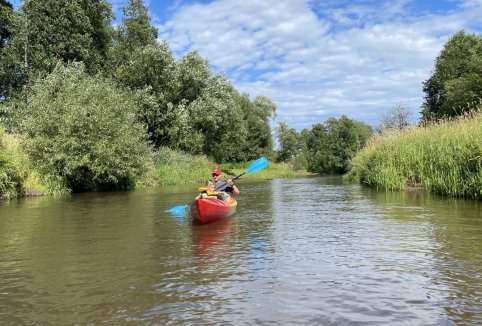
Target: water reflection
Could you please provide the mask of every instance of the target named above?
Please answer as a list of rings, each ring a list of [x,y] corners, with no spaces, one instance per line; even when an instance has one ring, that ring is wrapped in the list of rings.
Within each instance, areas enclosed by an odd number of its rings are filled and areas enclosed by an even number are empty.
[[[474,325],[482,323],[482,208],[480,202],[448,199],[417,192],[379,192],[342,182],[338,177],[309,177],[296,179],[250,182],[242,180],[237,213],[230,218],[206,225],[194,225],[187,216],[174,217],[162,212],[173,206],[188,203],[193,199],[192,187],[77,195],[65,198],[38,198],[0,203],[0,324],[307,324]]]
[[[423,274],[430,279],[430,284],[426,285],[428,292],[437,293],[439,303],[445,310],[450,320],[457,324],[477,325],[482,323],[482,206],[482,202],[462,199],[445,198],[419,191],[409,192],[376,192],[372,190],[365,190],[368,196],[376,202],[377,206],[383,208],[385,218],[393,219],[404,222],[410,229],[398,234],[403,238],[396,250],[405,250],[411,253],[423,253],[418,266],[407,269]],[[426,266],[427,270],[421,270],[419,266]],[[424,241],[419,240],[426,237]]]

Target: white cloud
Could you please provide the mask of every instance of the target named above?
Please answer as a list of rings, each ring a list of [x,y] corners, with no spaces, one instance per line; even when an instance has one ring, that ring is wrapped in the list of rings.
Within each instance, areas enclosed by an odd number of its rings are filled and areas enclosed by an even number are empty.
[[[482,15],[482,1],[465,1],[461,7],[441,12],[431,7],[418,11],[408,8],[418,4],[412,1],[352,1],[343,3],[343,1],[218,0],[205,4],[178,4],[170,19],[158,27],[160,39],[166,39],[173,50],[181,56],[190,50],[197,50],[208,59],[216,71],[224,71],[240,91],[245,91],[253,96],[268,95],[278,106],[278,121],[286,121],[290,126],[301,129],[331,117],[338,117],[345,114],[352,118],[376,125],[381,113],[400,103],[405,103],[410,106],[414,113],[418,113],[423,100],[422,82],[429,77],[435,59],[450,35],[463,28],[468,29],[476,25]]]

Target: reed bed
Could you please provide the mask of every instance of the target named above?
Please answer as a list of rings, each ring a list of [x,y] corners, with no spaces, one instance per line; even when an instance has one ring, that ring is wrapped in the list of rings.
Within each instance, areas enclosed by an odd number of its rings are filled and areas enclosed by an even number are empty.
[[[7,199],[16,198],[24,196],[51,195],[62,195],[71,192],[66,187],[62,180],[57,180],[50,176],[42,176],[32,167],[34,166],[22,148],[22,141],[21,137],[6,133],[0,126],[0,199]]]
[[[414,187],[422,188],[438,194],[457,197],[482,198],[482,111],[478,109],[461,117],[423,126],[394,131],[386,131],[381,134],[374,135],[369,141],[366,147],[359,152],[356,157],[351,160],[351,169],[347,178],[378,189],[395,190],[403,190]]]
[[[158,149],[154,155],[154,160],[153,165],[142,181],[137,183],[137,187],[167,185],[173,185],[192,184],[204,182],[209,177],[214,166],[205,155],[191,155],[165,147]]]

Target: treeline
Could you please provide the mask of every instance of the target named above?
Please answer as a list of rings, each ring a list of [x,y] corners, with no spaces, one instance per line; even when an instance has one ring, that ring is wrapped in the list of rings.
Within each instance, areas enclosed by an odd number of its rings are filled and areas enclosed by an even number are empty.
[[[207,59],[192,51],[177,60],[166,42],[158,42],[158,30],[153,26],[147,9],[141,0],[130,0],[122,9],[122,19],[114,27],[112,7],[107,0],[92,1],[78,0],[27,0],[16,11],[8,1],[0,0],[0,195],[15,196],[33,190],[43,192],[87,191],[130,187],[135,183],[160,184],[167,168],[174,175],[181,175],[178,170],[189,169],[189,176],[206,174],[206,162],[224,163],[249,161],[264,156],[279,162],[287,162],[300,169],[323,173],[341,173],[346,171],[348,161],[363,145],[371,132],[371,127],[347,118],[331,119],[299,133],[282,123],[277,131],[280,149],[276,152],[269,122],[276,114],[276,105],[264,95],[251,99],[248,94],[238,92],[225,75],[212,72]],[[190,155],[193,159],[181,160],[182,155]]]
[[[145,126],[149,140],[157,148],[164,146],[194,154],[204,153],[218,162],[249,160],[272,152],[272,142],[268,119],[274,115],[277,106],[269,99],[261,96],[251,100],[247,94],[240,94],[224,75],[212,73],[206,59],[199,56],[198,52],[190,52],[177,61],[167,43],[158,43],[156,28],[151,25],[148,13],[141,0],[131,0],[126,7],[122,7],[123,17],[121,23],[114,28],[111,24],[113,16],[111,6],[106,0],[96,1],[70,0],[66,1],[43,0],[30,0],[23,3],[18,12],[14,12],[5,0],[2,8],[4,25],[2,35],[0,83],[0,97],[5,103],[4,115],[11,113],[13,106],[22,106],[16,102],[30,103],[33,91],[45,86],[47,76],[53,73],[62,75],[61,69],[80,69],[86,76],[92,76],[112,82],[120,92],[130,92],[129,97],[135,97],[138,119]],[[86,98],[95,94],[84,94]],[[82,65],[72,64],[80,61]]]
[[[28,173],[16,165],[26,165],[27,160],[20,153],[25,153],[35,174],[52,188],[76,190],[96,190],[127,187],[154,168],[167,147],[197,157],[207,157],[214,162],[247,161],[263,156],[274,156],[273,143],[269,121],[275,115],[276,105],[263,95],[250,100],[249,94],[239,93],[224,75],[212,71],[207,60],[193,50],[177,60],[168,44],[157,40],[157,29],[152,25],[147,9],[141,0],[132,0],[122,9],[123,17],[118,25],[112,26],[113,14],[111,5],[105,0],[95,1],[73,0],[26,0],[16,11],[8,1],[0,0],[0,127],[4,139],[0,139],[0,170],[5,188],[22,190]],[[12,147],[16,147],[14,156],[11,152]]]
[[[340,119],[330,118],[323,123],[314,124],[311,129],[303,129],[299,134],[294,128],[290,128],[284,123],[280,123],[276,131],[280,148],[277,154],[277,161],[282,162],[291,162],[296,170],[305,168],[310,172],[329,174],[343,174],[349,170],[349,161],[366,143],[373,133],[372,127],[364,123],[353,120],[344,115]]]

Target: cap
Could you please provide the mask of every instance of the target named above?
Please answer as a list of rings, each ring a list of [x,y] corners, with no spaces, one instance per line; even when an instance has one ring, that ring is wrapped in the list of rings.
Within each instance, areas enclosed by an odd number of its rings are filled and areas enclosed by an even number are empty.
[[[221,169],[217,168],[213,170],[212,173],[212,174],[221,175],[222,172]]]

